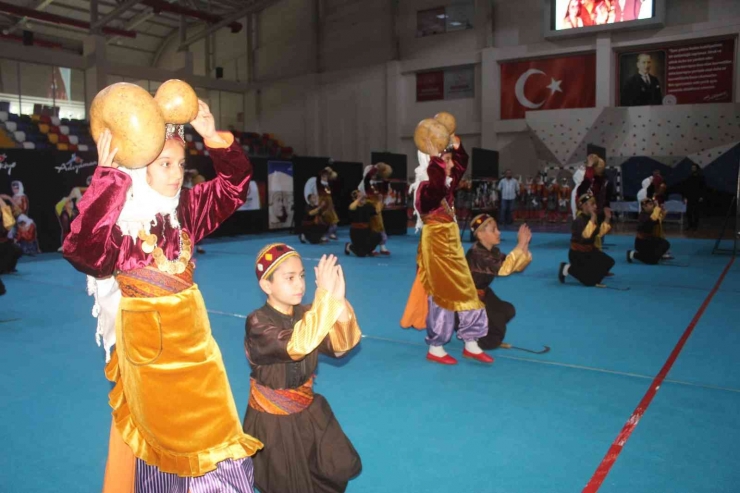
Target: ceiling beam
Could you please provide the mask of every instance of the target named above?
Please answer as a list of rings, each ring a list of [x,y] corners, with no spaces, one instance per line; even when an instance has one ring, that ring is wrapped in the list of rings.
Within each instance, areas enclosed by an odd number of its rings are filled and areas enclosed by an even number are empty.
[[[0,11],[20,17],[26,17],[39,21],[59,25],[66,25],[78,28],[86,31],[90,31],[90,23],[76,19],[43,12],[0,1]],[[132,38],[136,38],[136,33],[132,31],[108,27],[102,27],[102,33],[121,36]]]
[[[54,4],[55,7],[66,9],[75,12],[88,14],[90,10],[71,5],[56,0]],[[151,24],[170,29],[174,29],[177,27],[172,24],[158,20],[147,20]],[[136,17],[136,15],[143,13],[148,13],[151,9],[137,9],[135,8],[130,10],[135,14],[127,19],[122,19],[126,22]],[[99,6],[105,6],[107,5],[96,0],[93,1],[98,1]],[[160,19],[169,20],[169,18],[160,16]]]
[[[113,20],[121,14],[126,11],[138,4],[141,0],[128,0],[118,6],[111,11],[107,14],[101,19],[96,22],[92,23],[91,31],[97,31],[104,26]]]
[[[221,21],[211,26],[207,29],[191,37],[180,43],[178,50],[181,51],[196,42],[206,37],[227,26],[233,22],[249,14],[263,9],[276,1],[277,0],[252,0],[248,2],[248,6],[243,8],[228,15]]]
[[[15,30],[19,29],[28,19],[28,18],[24,16],[14,25],[6,30],[2,30],[4,34],[8,35],[12,34]],[[34,10],[41,11],[51,4],[55,0],[42,0],[34,8]]]

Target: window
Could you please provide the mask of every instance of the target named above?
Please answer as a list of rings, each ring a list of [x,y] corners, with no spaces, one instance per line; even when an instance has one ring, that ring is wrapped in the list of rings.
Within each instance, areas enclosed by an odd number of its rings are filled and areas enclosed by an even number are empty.
[[[423,10],[417,12],[417,37],[422,37],[449,32],[471,29],[473,28],[474,6],[473,2],[466,2],[462,3],[457,3],[449,6]]]
[[[52,113],[60,118],[85,119],[85,89],[84,72],[81,70],[5,60],[0,60],[0,102],[6,103],[10,114],[34,115],[44,112]]]

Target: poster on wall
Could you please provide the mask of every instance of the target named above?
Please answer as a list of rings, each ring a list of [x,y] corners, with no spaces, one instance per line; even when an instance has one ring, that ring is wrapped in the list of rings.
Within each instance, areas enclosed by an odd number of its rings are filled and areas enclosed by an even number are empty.
[[[474,97],[474,84],[475,72],[474,67],[464,67],[449,69],[444,72],[444,99],[448,100],[453,99],[471,98]]]
[[[416,101],[418,102],[438,100],[444,99],[445,85],[445,78],[444,71],[438,71],[416,73]]]
[[[265,183],[255,180],[250,180],[249,186],[245,203],[237,211],[250,211],[259,210],[265,207],[266,203]]]
[[[268,183],[269,205],[269,229],[279,229],[292,227],[293,222],[294,209],[293,198],[294,193],[293,182],[293,163],[289,162],[271,161],[268,164]]]
[[[475,94],[475,70],[473,66],[467,67],[458,67],[445,70],[416,73],[416,88],[417,102],[440,100],[446,100],[466,98],[472,98]]]
[[[553,0],[553,14],[552,23],[556,31],[594,26],[618,24],[643,19],[653,18],[655,14],[654,0]]]
[[[596,81],[596,53],[523,61],[505,62],[500,64],[501,78],[501,119],[524,119],[526,111],[562,109],[587,108],[595,106]]]
[[[657,47],[620,53],[617,73],[618,82],[617,106],[627,106],[691,104],[733,102],[735,43],[735,39],[726,39],[685,45]]]
[[[24,254],[32,256],[42,252],[56,251],[70,230],[72,221],[79,213],[78,204],[88,187],[97,164],[95,153],[74,153],[62,151],[41,151],[14,149],[7,149],[0,152],[0,196],[5,204],[10,206],[16,223],[9,231],[1,233],[22,248]]]

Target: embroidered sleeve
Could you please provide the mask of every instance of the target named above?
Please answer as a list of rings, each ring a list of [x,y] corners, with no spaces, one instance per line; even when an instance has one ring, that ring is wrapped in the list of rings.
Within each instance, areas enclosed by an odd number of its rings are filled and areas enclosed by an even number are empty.
[[[319,289],[316,293],[315,300],[310,310],[306,312],[301,320],[295,324],[291,337],[287,344],[287,352],[293,360],[300,360],[319,347],[334,326],[345,307],[344,303],[335,299],[325,290]]]
[[[198,242],[216,229],[245,202],[252,173],[252,166],[249,160],[230,132],[219,132],[220,141],[206,141],[217,175],[214,180],[198,184],[191,189],[182,191],[180,209],[183,222],[190,232],[194,243]]]
[[[332,353],[344,353],[355,347],[360,341],[362,335],[361,330],[358,324],[354,310],[348,302],[345,303],[349,312],[349,320],[345,322],[337,321],[333,326],[329,332],[328,339],[329,339]]]
[[[532,257],[531,252],[524,253],[520,248],[516,248],[507,255],[505,260],[498,273],[499,276],[504,277],[514,273],[521,272],[531,263]]]
[[[593,221],[589,220],[586,225],[584,229],[583,228],[582,237],[585,239],[590,239],[593,235],[596,230],[597,226],[596,225]]]
[[[95,170],[90,187],[78,203],[79,214],[71,224],[70,231],[63,244],[63,255],[76,269],[88,275],[98,278],[107,277],[113,274],[117,260],[122,237],[116,222],[124,205],[131,180],[129,176],[116,169],[108,167],[99,167]]]

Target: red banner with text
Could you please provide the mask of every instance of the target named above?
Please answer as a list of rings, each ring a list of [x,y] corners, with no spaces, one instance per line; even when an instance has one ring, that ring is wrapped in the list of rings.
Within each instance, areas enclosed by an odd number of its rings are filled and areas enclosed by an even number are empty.
[[[583,108],[594,107],[596,87],[596,57],[594,53],[543,59],[501,63],[501,119],[524,119],[526,111]]]
[[[733,101],[735,46],[735,38],[659,47],[651,47],[619,54],[618,75],[618,106],[694,104],[729,102]]]

